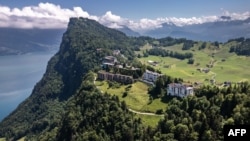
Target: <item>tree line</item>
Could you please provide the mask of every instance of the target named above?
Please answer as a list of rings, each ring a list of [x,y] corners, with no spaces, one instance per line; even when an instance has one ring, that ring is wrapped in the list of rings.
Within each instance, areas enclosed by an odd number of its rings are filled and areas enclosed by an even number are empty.
[[[238,55],[244,55],[249,56],[250,54],[250,41],[249,37],[248,39],[242,38],[238,38],[240,39],[236,39],[233,41],[238,41],[239,43],[237,45],[231,46],[229,52],[234,52]],[[231,39],[230,41],[232,41]]]
[[[192,58],[193,56],[193,54],[191,53],[181,53],[167,50],[157,47],[155,47],[149,50],[145,50],[147,51],[143,52],[143,56],[146,57],[149,55],[159,56],[166,57],[170,57],[180,59],[182,60]]]

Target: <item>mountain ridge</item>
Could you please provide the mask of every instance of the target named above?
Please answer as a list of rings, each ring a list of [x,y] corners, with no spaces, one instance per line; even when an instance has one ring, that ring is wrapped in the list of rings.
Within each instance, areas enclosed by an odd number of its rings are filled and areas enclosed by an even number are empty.
[[[250,36],[250,18],[248,18],[244,20],[228,20],[222,21],[208,22],[200,24],[196,24],[181,26],[177,26],[174,24],[162,23],[162,27],[147,31],[143,34],[149,36],[157,38],[161,38],[169,36],[177,38],[185,38],[193,40],[210,41],[214,41],[225,42],[229,40],[230,39],[242,37],[249,38]]]
[[[122,26],[122,28],[115,28],[118,30],[126,34],[127,36],[138,37],[140,36],[140,33],[134,31],[128,27],[126,26]]]
[[[81,18],[71,18],[67,29],[63,35],[60,49],[49,61],[45,73],[40,81],[35,86],[30,96],[23,102],[8,116],[0,123],[0,136],[4,136],[11,140],[15,140],[26,135],[35,134],[50,130],[60,125],[60,120],[63,116],[65,109],[65,104],[72,95],[74,95],[81,84],[84,76],[90,71],[100,70],[101,58],[107,55],[111,55],[113,49],[120,49],[122,53],[128,57],[134,55],[132,51],[131,52],[127,43],[128,37],[123,33],[114,29],[110,29],[96,22],[97,21]],[[103,47],[103,51],[99,54],[96,50]],[[50,124],[50,120],[55,122]]]

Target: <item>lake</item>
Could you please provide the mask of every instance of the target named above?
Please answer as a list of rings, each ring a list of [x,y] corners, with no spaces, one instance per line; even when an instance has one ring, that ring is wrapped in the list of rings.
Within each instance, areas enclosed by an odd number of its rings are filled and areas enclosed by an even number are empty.
[[[9,114],[23,101],[30,95],[35,85],[42,77],[45,72],[47,64],[49,60],[55,53],[56,52],[48,52],[46,53],[34,53],[19,55],[0,56],[0,121]]]

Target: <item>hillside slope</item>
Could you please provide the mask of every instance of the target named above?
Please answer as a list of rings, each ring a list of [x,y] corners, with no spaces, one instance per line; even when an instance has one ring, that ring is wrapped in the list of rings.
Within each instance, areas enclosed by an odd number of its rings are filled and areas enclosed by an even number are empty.
[[[120,49],[123,54],[128,58],[133,58],[133,51],[129,50],[130,45],[128,44],[126,35],[121,32],[103,26],[95,21],[81,18],[72,18],[69,23],[67,31],[64,33],[59,52],[54,55],[48,63],[47,69],[42,79],[36,84],[30,97],[20,104],[16,110],[14,111],[0,123],[0,135],[14,140],[26,135],[40,133],[43,131],[51,129],[58,126],[64,112],[64,105],[71,96],[75,94],[80,85],[85,74],[90,71],[94,71],[99,69],[101,61],[100,59],[105,56],[111,54],[113,49]],[[95,50],[102,47],[103,51],[99,53]]]

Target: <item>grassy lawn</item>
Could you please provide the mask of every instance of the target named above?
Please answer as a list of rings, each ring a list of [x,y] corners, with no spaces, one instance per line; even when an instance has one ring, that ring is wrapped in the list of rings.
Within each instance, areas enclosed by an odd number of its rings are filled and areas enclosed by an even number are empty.
[[[126,92],[128,93],[126,97],[123,97],[123,93],[127,90],[125,89],[131,85],[123,85],[122,85],[118,88],[109,88],[107,81],[96,81],[96,85],[102,92],[106,92],[110,94],[115,95],[119,97],[120,101],[125,101],[128,107],[134,110],[142,112],[148,112],[155,113],[157,110],[162,109],[165,111],[167,104],[161,101],[161,99],[155,99],[150,103],[149,104],[150,95],[148,94],[148,90],[149,86],[146,84],[142,82],[139,82],[139,81],[133,84],[132,84],[130,89]],[[164,117],[146,115],[142,115],[136,114],[137,117],[140,117],[145,125],[151,125],[149,126],[155,127],[160,119]]]
[[[144,105],[141,110],[141,111],[150,112],[154,112],[160,109],[163,109],[165,112],[165,110],[167,106],[167,104],[162,102],[160,98],[156,99],[154,99],[152,103]]]
[[[151,102],[153,103],[149,103],[150,95],[148,94],[148,90],[149,86],[146,84],[142,82],[137,82],[131,85],[131,88],[126,92],[128,93],[126,97],[123,97],[123,93],[126,91],[125,89],[130,86],[128,85],[122,85],[118,88],[109,88],[108,83],[105,81],[96,81],[96,84],[99,89],[103,92],[106,92],[110,94],[118,96],[121,101],[125,101],[129,108],[131,108],[131,109],[143,112],[150,112],[154,113],[159,109],[166,109],[167,104],[162,102],[161,101],[160,99],[156,99]]]
[[[137,114],[136,117],[138,117],[142,119],[142,123],[147,126],[156,127],[160,119],[164,119],[164,117],[156,116],[142,115]]]
[[[181,60],[173,58],[168,57],[150,56],[149,57],[143,58],[140,59],[142,63],[149,65],[147,62],[149,60],[160,62],[155,68],[159,70],[164,74],[165,74],[169,75],[173,77],[182,78],[185,80],[192,81],[190,82],[199,81],[203,81],[207,78],[211,78],[210,74],[201,73],[198,71],[196,66],[187,64],[187,60]],[[171,67],[166,67],[169,66]]]
[[[106,81],[102,81],[102,85],[98,86],[98,83],[101,83],[97,81],[97,83],[96,83],[98,87],[102,92],[106,92],[110,94],[118,96],[121,101],[125,101],[129,108],[131,108],[135,110],[139,110],[145,105],[148,103],[149,97],[147,93],[147,85],[143,85],[143,83],[140,83],[132,84],[132,86],[128,92],[128,95],[125,97],[123,97],[123,93],[125,92],[125,88],[129,86],[127,85],[122,85],[118,88],[109,88],[108,84]]]
[[[6,141],[6,139],[4,138],[0,138],[0,141]]]
[[[193,82],[197,82],[208,83],[204,80],[208,79],[209,80],[215,75],[216,83],[222,83],[225,81],[237,82],[240,81],[249,81],[250,79],[250,64],[250,57],[241,56],[237,56],[237,55],[233,53],[229,53],[230,45],[220,45],[220,48],[216,48],[209,44],[207,48],[200,50],[198,48],[201,43],[199,43],[189,50],[185,51],[181,50],[182,44],[180,44],[168,47],[164,47],[163,49],[175,51],[182,53],[188,52],[192,52],[194,56],[195,63],[193,65],[187,64],[188,59],[181,60],[169,57],[151,56],[139,58],[141,62],[145,64],[150,65],[148,62],[149,60],[159,62],[158,66],[154,66],[154,68],[160,70],[164,74],[174,77],[182,78],[186,81]],[[196,69],[201,68],[206,68],[208,64],[214,60],[214,64],[212,68],[209,69],[212,70],[208,73],[201,72]],[[142,50],[149,49],[147,45],[142,48]]]

